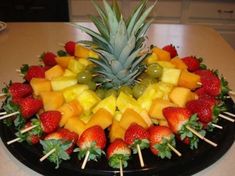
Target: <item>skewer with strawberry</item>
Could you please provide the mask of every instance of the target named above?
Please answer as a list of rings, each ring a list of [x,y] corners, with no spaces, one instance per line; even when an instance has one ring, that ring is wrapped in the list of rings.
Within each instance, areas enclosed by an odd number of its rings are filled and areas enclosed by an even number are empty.
[[[45,161],[43,160],[47,159],[51,162],[56,164],[56,169],[59,168],[60,163],[64,160],[68,160],[70,159],[70,155],[72,154],[74,146],[75,146],[78,138],[78,135],[75,133],[63,128],[62,128],[54,132],[49,134],[43,139],[45,140],[40,140],[40,143],[43,147],[43,153],[45,154],[44,156],[40,158],[40,162]]]
[[[144,162],[141,150],[149,147],[149,135],[148,131],[141,126],[135,123],[132,123],[128,128],[125,133],[125,138],[124,136],[125,141],[132,149],[134,154],[138,153],[139,157],[139,159],[141,167],[144,167]]]
[[[26,64],[24,64],[20,69],[21,73],[26,81],[29,82],[30,82],[32,78],[45,78],[45,76],[46,66],[45,68],[39,65],[34,65],[30,66]]]
[[[113,168],[117,168],[120,169],[120,176],[123,176],[123,168],[127,167],[128,163],[126,162],[130,159],[131,151],[127,144],[121,139],[116,139],[108,146],[107,151],[107,157],[109,166]]]
[[[178,156],[181,156],[181,153],[177,150],[175,148],[176,143],[175,140],[175,136],[174,134],[168,127],[164,126],[151,126],[148,131],[149,131],[150,148],[153,154],[158,156],[163,159],[163,158],[167,158],[170,159],[172,155],[171,152],[171,151],[175,152]]]
[[[104,154],[106,153],[102,150],[105,148],[106,144],[106,138],[104,130],[100,127],[100,126],[96,125],[85,130],[80,136],[78,141],[77,142],[78,148],[79,146],[78,152],[79,150],[78,158],[80,161],[83,157],[84,159],[81,168],[81,169],[85,169],[85,167],[87,163],[87,161],[92,160],[97,161],[97,159],[101,157],[102,154]]]
[[[192,115],[191,111],[186,108],[176,107],[168,107],[163,109],[163,113],[165,117],[168,122],[170,128],[175,134],[179,135],[180,139],[186,143],[190,144],[190,148],[195,150],[198,146],[199,138],[203,140],[216,148],[217,144],[204,137],[206,133],[202,128],[203,128],[202,124],[198,122],[198,119],[196,114]]]
[[[42,135],[43,134],[48,134],[53,132],[59,127],[59,123],[61,119],[61,113],[58,111],[47,111],[40,114],[38,119],[31,119],[31,121],[27,123],[26,124],[17,134],[18,137],[15,139],[11,140],[7,142],[8,145],[18,141],[21,142],[25,140],[27,141],[28,137],[34,135],[36,139],[36,135],[39,139]],[[33,143],[35,143],[34,141]]]

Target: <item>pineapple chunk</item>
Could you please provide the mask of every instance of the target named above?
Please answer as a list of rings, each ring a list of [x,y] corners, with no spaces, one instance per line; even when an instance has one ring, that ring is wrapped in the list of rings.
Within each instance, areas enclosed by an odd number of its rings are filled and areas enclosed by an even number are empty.
[[[73,116],[72,118],[71,116],[65,125],[64,128],[70,130],[68,131],[74,132],[79,135],[83,134],[82,133],[85,129],[85,125],[83,121],[81,120],[80,120],[79,116]]]
[[[163,67],[164,68],[175,68],[176,66],[170,62],[168,61],[157,61],[156,63]]]
[[[128,108],[134,109],[135,110],[140,109],[140,105],[138,103],[134,98],[127,94],[123,92],[121,92],[118,97],[117,100],[117,102],[116,102],[118,110],[122,112],[122,113]]]
[[[159,121],[159,126],[164,126],[169,127],[167,120],[162,120],[164,119],[160,120]]]
[[[62,90],[66,88],[74,85],[77,84],[77,80],[76,77],[72,76],[60,76],[62,77],[58,77],[51,80],[51,84],[52,88],[54,91],[58,91]]]
[[[89,51],[91,51],[87,48],[86,48],[83,46],[79,44],[76,44],[75,48],[75,52],[74,55],[79,58],[88,58],[89,56]]]
[[[182,59],[181,59],[177,56],[173,58],[173,60],[172,58],[170,62],[175,65],[176,68],[184,70],[187,70],[187,66],[183,61]]]
[[[154,53],[158,56],[159,60],[165,61],[169,61],[171,59],[170,54],[170,53],[162,49],[155,47],[152,49],[153,53]]]
[[[110,142],[112,142],[116,139],[119,138],[124,140],[125,130],[126,129],[122,128],[118,121],[114,119],[111,126],[109,134]]]
[[[64,68],[67,68],[70,61],[70,60],[74,59],[74,56],[63,56],[61,57],[56,57],[55,59],[58,65],[59,65]]]
[[[200,76],[196,74],[186,71],[188,70],[183,70],[181,73],[179,80],[178,86],[179,84],[179,86],[188,88],[192,90],[195,89],[201,85],[198,85],[198,82],[200,82]]]
[[[73,72],[68,69],[65,69],[63,76],[76,76],[77,74]]]
[[[167,100],[169,100],[169,94],[172,90],[174,86],[174,85],[160,81],[159,83],[158,81],[158,87],[161,92],[163,92],[163,94],[162,99]]]
[[[92,64],[92,62],[86,58],[79,58],[78,61],[80,63],[84,66],[86,67],[87,66]]]
[[[86,125],[86,129],[95,125],[97,125],[103,128],[104,129],[105,129],[111,125],[112,123],[113,115],[108,111],[102,108],[100,109],[93,114],[90,119]]]
[[[80,120],[82,120],[86,125],[88,123],[91,118],[91,114],[87,113],[83,113],[82,115],[81,113]]]
[[[91,50],[90,49],[88,56],[88,57],[92,58],[99,59],[99,55],[95,52]]]
[[[116,108],[116,97],[114,95],[110,95],[112,96],[109,96],[99,102],[92,110],[93,113],[97,112],[98,110],[102,108],[108,111],[113,115],[115,114]]]
[[[180,69],[170,68],[165,68],[167,67],[163,68],[163,72],[161,77],[161,81],[166,82],[164,83],[169,83],[175,85],[179,84],[178,83],[179,78],[181,73],[181,70]]]
[[[169,96],[170,100],[175,104],[181,107],[185,107],[186,103],[191,100],[197,99],[197,95],[195,93],[191,92],[191,90],[187,88],[181,87],[175,87],[172,91]]]
[[[68,69],[77,74],[78,73],[84,71],[85,67],[85,66],[78,61],[74,59],[71,59],[68,65]]]
[[[69,87],[63,90],[63,95],[65,99],[66,102],[69,102],[73,100],[81,94],[84,90],[88,90],[90,88],[86,85],[80,84],[76,84],[76,85]]]
[[[91,112],[91,110],[100,100],[100,99],[96,94],[96,93],[90,90],[85,90],[79,95],[78,95],[77,99],[80,103],[83,108],[84,112],[87,113]]]
[[[56,65],[54,66],[45,72],[45,78],[49,80],[53,80],[51,79],[62,76],[64,72],[63,68],[59,65]]]
[[[125,129],[126,130],[132,123],[136,123],[141,126],[145,128],[148,128],[148,124],[145,121],[141,116],[141,115],[132,109],[128,108],[129,109],[126,109],[124,113],[122,115],[120,122],[121,127]]]
[[[149,111],[149,114],[151,118],[161,119],[165,119],[164,114],[163,116],[162,110],[167,107],[171,107],[174,106],[172,107],[177,106],[169,101],[158,98],[156,99],[154,99],[152,103],[151,107]]]
[[[148,65],[153,63],[157,63],[158,59],[158,56],[154,53],[153,53],[145,59],[146,64]]]
[[[35,95],[37,96],[42,92],[52,91],[51,90],[51,85],[50,81],[42,78],[32,78],[30,82],[30,84],[32,88]]]
[[[54,92],[50,91],[52,92],[41,92],[40,95],[42,99],[45,112],[46,111],[52,110],[56,110],[61,106],[62,106],[64,102],[64,98],[62,93],[60,92]]]

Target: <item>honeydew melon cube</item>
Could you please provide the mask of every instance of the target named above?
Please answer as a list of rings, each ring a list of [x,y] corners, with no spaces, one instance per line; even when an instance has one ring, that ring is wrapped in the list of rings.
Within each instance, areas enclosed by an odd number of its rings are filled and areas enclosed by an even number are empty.
[[[102,108],[106,110],[112,114],[113,115],[115,114],[116,108],[116,97],[113,95],[111,95],[107,97],[99,102],[92,110],[93,113],[95,113],[100,109]]]
[[[161,81],[166,82],[164,83],[169,83],[175,85],[179,84],[178,83],[179,78],[181,73],[181,70],[180,69],[172,68],[165,68],[167,67],[163,68],[163,72],[161,77]]]
[[[77,60],[73,59],[71,59],[68,65],[68,69],[77,74],[77,73],[82,72],[85,68],[86,67]]]
[[[45,74],[45,78],[49,80],[53,80],[51,79],[62,76],[64,72],[63,68],[59,65],[56,65],[46,71]]]
[[[66,88],[77,84],[77,78],[74,76],[61,76],[63,77],[58,77],[51,80],[51,82],[52,90],[57,91],[58,91],[62,90]]]
[[[51,82],[49,80],[42,78],[32,78],[30,82],[30,84],[32,88],[35,95],[38,96],[41,92],[45,92],[46,90],[46,92],[51,91],[52,87],[51,89]]]
[[[77,98],[84,90],[88,90],[90,88],[86,85],[80,84],[76,84],[76,85],[69,87],[63,90],[63,95],[65,99],[66,102],[69,102]]]

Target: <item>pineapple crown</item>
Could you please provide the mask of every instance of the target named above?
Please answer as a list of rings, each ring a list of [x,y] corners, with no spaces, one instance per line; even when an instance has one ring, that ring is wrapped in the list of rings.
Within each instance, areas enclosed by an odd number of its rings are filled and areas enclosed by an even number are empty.
[[[147,4],[148,0],[141,1],[131,15],[128,20],[124,20],[122,15],[118,4],[116,0],[113,0],[112,5],[109,5],[106,0],[103,0],[104,10],[94,1],[92,1],[94,6],[99,14],[99,17],[91,16],[91,20],[95,25],[99,33],[95,32],[90,29],[77,24],[73,24],[78,28],[86,33],[92,37],[92,41],[84,40],[79,42],[89,47],[99,54],[100,59],[90,58],[91,61],[96,64],[95,70],[96,76],[95,80],[104,88],[112,88],[117,89],[123,85],[131,85],[135,83],[136,77],[142,73],[144,69],[142,62],[148,54],[139,54],[144,47],[145,35],[153,20],[146,21],[146,19],[152,10],[156,3],[156,2],[151,6],[147,8]]]

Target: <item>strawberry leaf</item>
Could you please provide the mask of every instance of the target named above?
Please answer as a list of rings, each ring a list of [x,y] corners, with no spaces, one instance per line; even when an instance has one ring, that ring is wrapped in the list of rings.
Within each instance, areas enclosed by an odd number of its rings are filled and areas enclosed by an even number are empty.
[[[14,119],[14,124],[17,129],[21,129],[25,124],[26,121],[25,120],[21,115],[22,114],[17,114],[15,120]]]
[[[167,138],[163,138],[161,143],[157,144],[156,143],[153,147],[158,151],[158,156],[163,159],[166,158],[170,159],[171,157],[172,156],[170,147],[167,145],[169,144],[174,147],[176,144],[174,135],[170,135],[172,136],[168,139]]]
[[[108,163],[110,167],[115,168],[120,168],[120,161],[122,162],[123,168],[126,168],[128,166],[128,162],[127,162],[130,158],[130,156],[129,155],[119,154],[116,154],[112,155],[109,159]]]
[[[20,69],[21,73],[25,75],[28,71],[29,67],[29,65],[27,64],[23,64],[21,68]]]
[[[40,121],[39,120],[35,118],[36,119],[32,119],[32,121],[31,119],[32,125],[36,125],[37,126],[30,131],[33,135],[37,135],[41,136],[43,134],[43,130],[42,130]]]
[[[61,57],[63,56],[67,56],[67,53],[65,51],[61,50],[59,50],[58,52],[57,50],[57,55]]]
[[[138,144],[141,150],[149,147],[149,140],[147,139],[136,139],[132,145],[131,146],[132,149],[134,154],[136,154],[138,152],[137,147]]]

